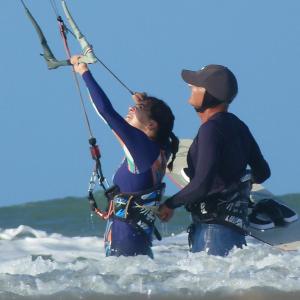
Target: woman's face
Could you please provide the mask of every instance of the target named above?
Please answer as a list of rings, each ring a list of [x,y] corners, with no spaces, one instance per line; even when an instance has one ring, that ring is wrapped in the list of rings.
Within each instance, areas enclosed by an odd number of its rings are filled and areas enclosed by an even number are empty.
[[[129,110],[127,115],[125,119],[129,124],[139,129],[144,131],[144,130],[152,120],[151,121],[150,114],[150,104],[146,102],[148,101],[143,101],[143,103],[139,103],[132,107],[129,107]]]

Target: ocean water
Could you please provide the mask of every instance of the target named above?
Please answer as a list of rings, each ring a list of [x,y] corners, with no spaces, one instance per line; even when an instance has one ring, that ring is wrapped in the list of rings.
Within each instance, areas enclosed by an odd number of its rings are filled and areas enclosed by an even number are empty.
[[[295,251],[283,251],[260,242],[250,237],[247,239],[248,245],[245,249],[234,249],[227,258],[209,256],[205,252],[194,254],[188,252],[186,228],[190,222],[189,217],[183,210],[179,210],[172,221],[168,224],[157,223],[159,228],[164,237],[161,242],[155,241],[153,246],[154,260],[144,256],[130,257],[105,257],[103,247],[104,222],[96,217],[90,215],[87,200],[79,198],[67,198],[0,208],[0,299],[149,299],[285,299],[300,299],[300,249]],[[297,197],[291,197],[287,199],[296,209],[299,205]]]

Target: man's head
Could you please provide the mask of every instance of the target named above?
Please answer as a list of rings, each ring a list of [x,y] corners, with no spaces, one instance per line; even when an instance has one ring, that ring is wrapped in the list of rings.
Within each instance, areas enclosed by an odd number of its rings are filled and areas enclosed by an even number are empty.
[[[209,108],[217,106],[221,104],[229,105],[237,94],[238,90],[238,86],[237,81],[234,75],[227,67],[220,65],[209,65],[197,71],[182,70],[182,76],[183,80],[191,86],[192,90],[192,95],[188,102],[198,111],[202,112]]]

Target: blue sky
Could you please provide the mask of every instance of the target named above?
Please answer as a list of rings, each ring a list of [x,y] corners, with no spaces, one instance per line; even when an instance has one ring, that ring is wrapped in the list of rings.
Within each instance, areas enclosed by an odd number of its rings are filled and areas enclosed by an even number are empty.
[[[181,138],[193,138],[199,128],[199,121],[194,111],[187,103],[189,90],[179,75],[183,68],[196,70],[210,63],[227,65],[236,74],[239,84],[239,93],[230,109],[248,124],[272,170],[272,176],[264,185],[276,194],[282,194],[300,192],[299,182],[300,144],[298,135],[300,108],[299,84],[300,80],[300,1],[258,0],[189,0],[185,1],[165,0],[153,0],[149,1],[133,0],[122,1],[118,0],[102,1],[96,0],[68,1],[68,5],[79,26],[93,45],[96,53],[111,69],[119,75],[132,90],[145,91],[168,102],[176,117],[175,133]],[[79,100],[69,67],[48,71],[43,59],[39,55],[41,48],[35,32],[19,1],[1,0],[0,32],[2,42],[1,51],[0,128],[1,144],[0,167],[0,205],[4,205],[69,196],[82,196],[86,194],[90,174],[93,164],[90,158],[87,135]],[[110,131],[89,105],[85,87],[82,85],[94,134],[102,150],[102,161],[105,175],[110,180],[123,155],[117,142]],[[58,31],[56,20],[49,1],[26,0],[26,4],[41,26],[56,57],[60,59],[66,58]],[[130,95],[99,65],[93,65],[91,70],[119,112],[125,115],[131,102]],[[80,52],[78,44],[70,38],[70,45],[74,54]],[[177,189],[168,182],[167,194],[175,193]],[[56,0],[57,6],[61,10],[60,1]]]

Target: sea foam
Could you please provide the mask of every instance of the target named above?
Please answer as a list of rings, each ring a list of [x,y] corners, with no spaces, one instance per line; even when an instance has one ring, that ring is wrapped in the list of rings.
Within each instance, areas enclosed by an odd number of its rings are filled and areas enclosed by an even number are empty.
[[[287,252],[259,243],[251,238],[248,239],[248,246],[243,249],[234,249],[227,258],[210,256],[204,252],[193,254],[188,251],[187,240],[187,234],[183,233],[164,238],[162,242],[155,241],[153,248],[155,259],[151,259],[145,256],[129,257],[104,257],[103,239],[98,237],[68,237],[55,233],[51,234],[26,226],[20,226],[13,229],[0,230],[0,290],[5,300],[17,296],[46,296],[57,295],[61,293],[83,297],[90,294],[103,295],[125,295],[136,293],[143,295],[160,296],[172,294],[179,296],[203,296],[213,293],[230,294],[260,288],[274,289],[286,292],[298,291],[300,286],[300,260],[299,251]]]

